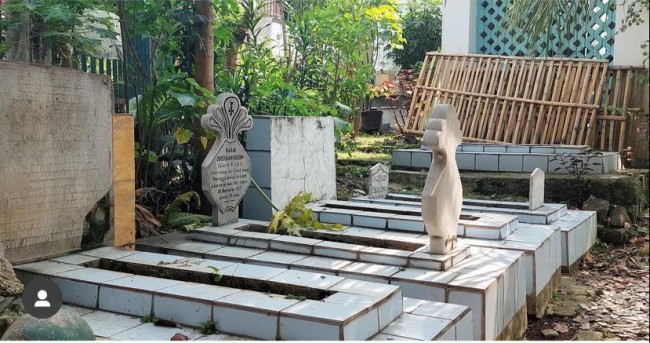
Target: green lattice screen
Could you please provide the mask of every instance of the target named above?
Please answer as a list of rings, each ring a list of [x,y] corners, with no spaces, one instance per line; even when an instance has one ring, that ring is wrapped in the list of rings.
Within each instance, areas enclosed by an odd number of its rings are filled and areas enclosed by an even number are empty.
[[[476,44],[478,53],[492,55],[519,56],[546,56],[584,58],[609,59],[613,57],[615,27],[615,0],[594,0],[595,4],[592,10],[592,19],[586,27],[581,27],[578,23],[572,30],[568,30],[562,36],[557,34],[551,35],[548,48],[545,41],[542,41],[532,54],[526,46],[527,35],[520,30],[513,32],[504,32],[499,30],[499,23],[504,17],[510,2],[509,0],[478,0]]]

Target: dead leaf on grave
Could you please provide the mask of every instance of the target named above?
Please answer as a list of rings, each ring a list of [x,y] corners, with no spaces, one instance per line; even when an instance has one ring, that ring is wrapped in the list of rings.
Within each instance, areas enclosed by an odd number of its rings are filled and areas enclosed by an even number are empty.
[[[178,332],[172,336],[170,340],[173,341],[188,341],[189,339],[187,336],[182,334],[183,333]]]
[[[559,323],[554,326],[554,330],[561,333],[567,333],[569,330],[569,326],[563,323]]]
[[[583,330],[589,330],[591,328],[591,324],[588,322],[584,323],[583,323],[580,328]]]

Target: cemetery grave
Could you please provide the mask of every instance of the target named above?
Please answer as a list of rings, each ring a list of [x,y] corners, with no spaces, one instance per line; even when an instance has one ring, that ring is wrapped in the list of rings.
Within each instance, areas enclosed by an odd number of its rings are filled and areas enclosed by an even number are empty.
[[[526,328],[528,314],[541,316],[558,281],[561,266],[572,267],[586,250],[573,242],[589,243],[594,231],[589,221],[593,213],[566,210],[563,206],[543,203],[543,171],[536,171],[531,178],[533,192],[529,203],[510,203],[463,201],[461,195],[449,197],[461,187],[454,156],[460,139],[453,125],[456,114],[452,107],[437,106],[427,141],[442,163],[432,165],[423,197],[388,193],[389,169],[380,163],[371,169],[369,196],[342,201],[326,200],[308,205],[319,222],[343,224],[343,230],[302,230],[302,237],[266,232],[269,222],[238,218],[238,206],[250,181],[250,160],[236,138],[238,133],[251,127],[250,117],[233,94],[222,94],[201,121],[205,129],[216,131],[218,138],[203,164],[203,188],[213,207],[212,226],[199,228],[189,233],[176,232],[137,240],[134,250],[106,247],[15,266],[17,276],[25,283],[48,278],[61,287],[64,303],[90,309],[138,317],[150,316],[197,328],[213,321],[218,332],[236,337],[270,340],[306,340],[316,337],[322,340],[475,340],[520,339]],[[435,208],[452,216],[425,216]],[[575,223],[581,219],[587,224],[581,226]]]

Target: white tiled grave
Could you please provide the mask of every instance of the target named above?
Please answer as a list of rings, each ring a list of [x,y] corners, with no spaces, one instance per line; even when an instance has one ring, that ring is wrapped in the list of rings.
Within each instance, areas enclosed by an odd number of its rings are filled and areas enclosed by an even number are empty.
[[[352,232],[357,232],[360,238],[372,236],[391,238],[391,232],[374,229],[348,228],[342,233],[324,230],[304,231],[303,235],[322,235],[322,242],[314,244],[310,254],[291,253],[292,249],[283,245],[280,250],[258,248],[258,254],[244,259],[242,266],[251,265],[266,266],[273,262],[275,266],[296,270],[316,271],[324,275],[344,276],[350,279],[396,285],[400,286],[406,296],[423,298],[427,300],[463,304],[472,307],[475,326],[473,333],[476,339],[517,338],[519,333],[511,333],[508,324],[525,322],[526,312],[525,304],[526,294],[525,261],[522,252],[512,250],[494,251],[490,249],[474,248],[474,255],[468,254],[467,246],[459,247],[449,259],[457,259],[446,272],[429,268],[435,256],[426,253],[428,247],[423,245],[418,251],[400,251],[409,255],[405,266],[396,266],[389,263],[402,263],[402,255],[388,256],[383,263],[359,260],[367,248],[378,249],[357,244],[344,243],[346,239],[355,237]],[[209,236],[214,234],[224,244],[239,242],[237,229],[227,228],[227,234],[217,227],[198,228],[196,233],[187,236],[206,241],[206,245],[212,244]],[[174,248],[175,242],[167,237],[165,241],[153,237],[137,241],[138,250],[163,251]],[[229,252],[219,248],[205,253],[194,253],[198,256],[217,260],[227,260]],[[425,243],[429,239],[424,235],[396,232],[400,237]],[[294,261],[289,264],[265,259],[269,251],[284,254],[282,261]],[[507,285],[507,289],[518,291],[507,295],[496,290],[500,285]],[[504,318],[497,313],[505,308],[518,308],[517,312],[505,312]],[[289,245],[294,237],[275,235]],[[296,237],[296,247],[302,247],[304,237]],[[396,254],[398,249],[383,249],[385,253]],[[331,235],[340,235],[335,241],[324,240]],[[242,223],[241,229],[247,229],[246,220]],[[270,238],[268,246],[272,248],[274,239]],[[326,245],[325,256],[319,248]],[[465,271],[471,271],[470,276],[462,275]],[[492,303],[504,305],[499,307],[488,305]],[[485,264],[468,263],[475,260]],[[457,253],[461,253],[466,256],[462,258]],[[413,263],[419,263],[417,268]]]
[[[421,215],[421,204],[415,203],[411,206],[397,206],[390,204],[371,203],[358,201],[346,201],[328,200],[315,203],[308,204],[317,220],[323,223],[345,223],[345,225],[425,234],[426,230]],[[457,236],[464,237],[498,240],[506,237],[517,227],[518,221],[517,216],[505,214],[487,214],[476,212],[461,211],[461,216],[457,228]]]
[[[541,317],[550,298],[559,281],[562,251],[560,226],[555,224],[547,225],[520,224],[516,221],[513,223],[518,225],[513,229],[509,229],[499,236],[491,235],[496,230],[484,229],[492,223],[499,224],[499,218],[505,216],[501,214],[479,213],[481,226],[477,225],[469,226],[460,221],[459,228],[459,244],[472,246],[520,251],[524,253],[526,262],[525,275],[528,313]],[[371,204],[364,201],[339,201],[335,202],[325,201],[313,206],[315,212],[321,217],[325,211],[335,211],[341,209],[347,211],[364,209],[365,216],[372,216],[373,211],[380,212],[381,217],[400,211],[408,213],[418,213],[420,204],[416,202],[410,202],[411,206],[401,205]],[[428,239],[427,235],[418,237],[424,241]],[[412,216],[417,220],[422,223],[421,217]],[[343,215],[350,215],[356,224],[353,213]],[[330,203],[335,208],[327,208]]]
[[[492,201],[488,200],[464,199],[463,209],[468,215],[475,212],[500,214],[509,213],[518,216],[519,227],[528,227],[520,223],[533,224],[548,224],[543,227],[561,229],[561,270],[566,273],[575,269],[583,257],[595,243],[596,237],[596,213],[592,211],[567,210],[566,205],[560,204],[545,204],[536,210],[531,211],[526,209],[529,204],[522,202]],[[359,202],[407,208],[417,208],[421,206],[419,196],[404,194],[390,193],[386,199],[369,199],[361,197],[350,199],[350,202]]]
[[[516,172],[532,172],[536,167],[547,173],[567,174],[566,169],[560,168],[560,160],[552,160],[559,154],[572,154],[579,157],[584,156],[588,146],[556,145],[506,145],[471,143],[464,143],[459,146],[456,153],[456,160],[459,169],[467,171]],[[431,162],[431,151],[425,148],[419,149],[397,149],[392,152],[391,169],[429,169]],[[616,152],[601,152],[601,155],[593,156],[588,160],[589,166],[594,169],[587,172],[591,174],[605,174],[622,168],[620,153]]]
[[[528,202],[494,201],[496,200],[463,199],[462,211],[470,214],[478,212],[481,213],[490,213],[516,215],[520,223],[539,224],[549,224],[563,216],[567,213],[567,206],[563,204],[544,204],[535,210],[528,210]],[[410,208],[413,207],[419,208],[421,205],[421,197],[414,195],[394,193],[390,193],[385,199],[370,199],[364,196],[349,199],[350,202],[359,202],[389,206],[404,207]]]
[[[471,322],[472,315],[469,307],[427,302],[421,306],[439,306],[443,314],[429,311],[421,314],[418,320],[404,319],[402,293],[398,286],[374,283],[318,273],[218,260],[210,260],[145,252],[132,251],[127,254],[116,248],[103,248],[68,256],[60,262],[44,261],[15,266],[16,274],[23,280],[38,277],[49,278],[60,285],[65,303],[77,304],[97,311],[88,311],[88,319],[101,337],[117,340],[167,340],[177,331],[193,339],[221,339],[246,337],[265,340],[286,339],[309,340],[365,340],[393,329],[396,323],[410,327],[425,325],[431,327],[422,338],[432,340],[464,338],[463,334],[456,334]],[[211,277],[215,274],[208,266],[222,266],[221,273],[225,276],[235,276],[261,282],[287,284],[293,291],[303,287],[323,292],[325,298],[318,300],[302,299],[298,296],[274,294],[237,288],[169,279],[178,273],[189,271]],[[150,324],[133,323],[124,316],[113,315],[108,312],[140,317],[149,315],[192,327],[199,327],[206,322],[215,321],[218,332],[228,335],[207,337],[188,329],[169,328],[164,332]],[[139,275],[97,268],[119,267],[117,262],[129,265],[132,269],[145,268],[167,278]],[[181,241],[176,237],[176,249],[193,247],[198,251],[207,251],[209,243]],[[86,259],[103,254],[111,258]],[[120,321],[120,327],[110,329],[110,325]],[[94,297],[94,303],[84,297]],[[84,295],[83,303],[79,299],[79,295]]]

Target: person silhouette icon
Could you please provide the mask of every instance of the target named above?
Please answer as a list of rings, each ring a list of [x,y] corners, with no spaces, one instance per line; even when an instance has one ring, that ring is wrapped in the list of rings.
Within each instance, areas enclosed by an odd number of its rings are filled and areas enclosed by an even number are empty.
[[[37,294],[39,300],[35,302],[34,307],[43,307],[48,308],[51,306],[49,301],[46,300],[47,296],[48,296],[47,291],[43,290],[40,290]]]

